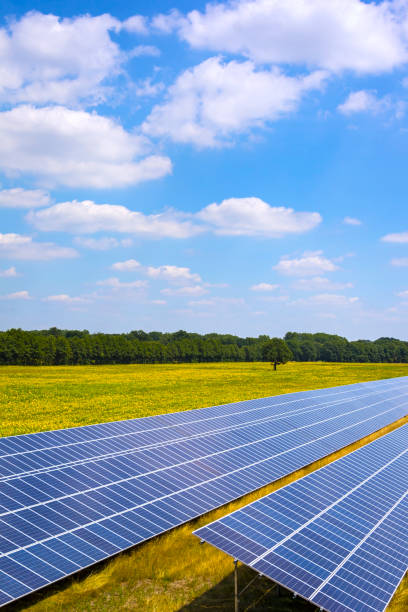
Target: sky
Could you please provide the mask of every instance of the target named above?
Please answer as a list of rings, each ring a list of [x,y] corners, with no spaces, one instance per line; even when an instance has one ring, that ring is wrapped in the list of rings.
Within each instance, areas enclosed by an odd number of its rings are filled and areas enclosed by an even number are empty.
[[[408,0],[371,1],[354,0],[233,0],[215,3],[157,0],[136,2],[3,0],[0,27],[0,288],[1,328],[45,329],[52,326],[108,332],[126,332],[132,329],[231,333],[243,336],[282,335],[287,331],[338,333],[351,339],[391,336],[408,340],[408,224],[407,195],[408,107]]]

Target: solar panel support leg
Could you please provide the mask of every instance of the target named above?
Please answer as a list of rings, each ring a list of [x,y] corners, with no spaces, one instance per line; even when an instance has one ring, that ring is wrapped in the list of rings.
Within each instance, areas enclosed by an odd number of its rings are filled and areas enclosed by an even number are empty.
[[[239,612],[239,601],[238,582],[238,570],[237,568],[238,564],[238,560],[234,558],[233,564],[234,562],[234,610],[235,612]]]

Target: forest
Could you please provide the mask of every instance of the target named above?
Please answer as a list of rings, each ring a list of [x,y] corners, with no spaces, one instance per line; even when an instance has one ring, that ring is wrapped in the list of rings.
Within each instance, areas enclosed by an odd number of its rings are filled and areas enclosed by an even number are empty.
[[[150,363],[239,362],[263,361],[263,346],[271,338],[267,335],[243,338],[234,335],[211,333],[202,335],[181,330],[173,333],[165,333],[156,331],[146,332],[138,330],[120,334],[90,333],[86,330],[64,330],[53,327],[47,330],[25,331],[21,329],[11,329],[0,333],[0,365],[74,365]],[[323,333],[309,333],[287,332],[284,338],[291,352],[294,361],[309,361],[379,363],[408,363],[408,342],[392,338],[380,338],[374,341],[366,340],[349,341],[344,337]]]

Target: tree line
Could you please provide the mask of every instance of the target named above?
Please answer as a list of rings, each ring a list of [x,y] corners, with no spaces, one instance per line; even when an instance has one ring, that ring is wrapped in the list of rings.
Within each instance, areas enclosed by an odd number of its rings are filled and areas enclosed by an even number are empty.
[[[158,363],[233,362],[269,361],[265,345],[271,338],[267,335],[243,338],[234,335],[213,333],[202,335],[181,330],[173,333],[135,331],[119,334],[90,333],[86,330],[62,330],[54,327],[47,330],[26,331],[19,329],[11,329],[0,333],[0,365],[42,365]],[[288,332],[284,339],[295,361],[364,362],[408,363],[408,342],[390,338],[380,338],[374,341],[360,340],[350,342],[341,336],[319,333],[315,334]]]

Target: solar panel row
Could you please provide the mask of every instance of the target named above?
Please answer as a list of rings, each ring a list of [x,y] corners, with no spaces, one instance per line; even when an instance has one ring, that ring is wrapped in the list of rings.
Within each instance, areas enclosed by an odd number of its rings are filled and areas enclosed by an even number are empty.
[[[138,449],[165,444],[171,441],[180,440],[243,425],[286,414],[294,414],[328,404],[340,403],[350,396],[355,397],[375,392],[380,389],[396,389],[408,384],[407,378],[402,378],[314,391],[304,392],[294,395],[290,394],[203,409],[85,427],[31,434],[0,439],[0,478],[40,471],[59,466],[76,464],[87,460],[118,455]]]
[[[233,415],[228,427],[212,432],[107,458],[96,459],[5,479],[0,484],[0,603],[6,603],[12,600],[163,532],[260,487],[316,460],[406,415],[408,411],[408,388],[405,380],[385,391],[381,385],[373,384],[374,395],[370,393],[367,385],[340,403],[326,401],[318,405],[299,402],[296,393],[290,396],[293,403],[285,406],[285,414],[278,416],[281,407],[272,404],[270,420],[264,414],[252,423],[239,423],[243,411],[238,412],[238,425],[234,425]]]
[[[297,481],[227,516],[196,531],[196,535],[325,610],[332,612],[382,612],[386,608],[408,567],[408,535],[406,527],[408,519],[408,424]]]

